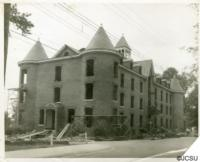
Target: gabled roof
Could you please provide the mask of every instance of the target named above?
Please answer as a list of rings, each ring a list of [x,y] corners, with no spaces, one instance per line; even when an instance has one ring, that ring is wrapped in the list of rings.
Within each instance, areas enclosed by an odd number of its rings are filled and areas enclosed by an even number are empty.
[[[150,76],[151,72],[151,68],[153,73],[154,73],[153,63],[152,60],[145,60],[143,61],[135,61],[133,65],[134,66],[141,66],[142,68],[142,75],[149,76]]]
[[[68,50],[70,50],[71,51],[69,55],[70,56],[74,55],[78,55],[79,53],[80,52],[72,47],[70,47],[70,46],[65,44],[52,58],[63,57],[64,57],[64,52]]]
[[[170,85],[170,87],[171,89],[176,92],[184,93],[184,91],[179,82],[179,81],[175,75],[174,76],[171,80]]]
[[[44,60],[48,59],[47,55],[40,41],[37,41],[33,47],[31,49],[23,60],[24,61],[35,61]]]
[[[126,40],[124,36],[123,35],[117,43],[115,47],[116,48],[127,47],[125,48],[131,49]]]
[[[93,37],[86,49],[87,50],[103,49],[106,50],[115,50],[114,47],[111,42],[107,34],[102,26],[101,25]]]

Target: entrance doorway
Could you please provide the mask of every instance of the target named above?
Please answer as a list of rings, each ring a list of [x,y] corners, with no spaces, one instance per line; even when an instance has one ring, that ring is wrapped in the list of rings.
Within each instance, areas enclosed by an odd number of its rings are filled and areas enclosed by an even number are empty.
[[[74,119],[75,111],[74,109],[68,109],[68,123],[72,123]]]
[[[46,128],[49,129],[55,129],[55,110],[49,109],[47,110],[46,111]]]

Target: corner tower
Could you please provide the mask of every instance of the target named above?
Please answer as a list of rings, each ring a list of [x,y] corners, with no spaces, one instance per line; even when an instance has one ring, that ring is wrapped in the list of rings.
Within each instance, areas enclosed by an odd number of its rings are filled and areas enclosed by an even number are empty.
[[[36,86],[37,81],[37,77],[38,61],[40,61],[48,59],[48,58],[44,49],[40,41],[37,41],[31,49],[23,60],[18,63],[18,64],[20,68],[19,89],[20,89],[19,94],[19,107],[18,124],[21,125],[27,126],[31,128],[35,128],[35,114],[36,90],[37,84]]]
[[[108,115],[112,115],[113,109],[113,90],[115,79],[117,84],[118,74],[118,66],[120,62],[121,57],[115,49],[106,32],[101,25],[89,43],[85,51],[81,52],[82,58],[82,67],[83,71],[82,75],[83,83],[83,103],[85,111],[85,115],[100,115],[104,116]],[[90,114],[87,114],[87,108],[90,109]]]
[[[122,36],[118,42],[117,43],[115,47],[117,51],[121,54],[122,57],[126,59],[130,59],[131,57],[131,49],[126,40],[124,36],[122,34]]]
[[[184,91],[179,82],[177,78],[176,77],[175,75],[171,80],[170,85],[170,87],[173,93],[172,99],[173,107],[173,128],[180,130],[183,130],[184,128]]]

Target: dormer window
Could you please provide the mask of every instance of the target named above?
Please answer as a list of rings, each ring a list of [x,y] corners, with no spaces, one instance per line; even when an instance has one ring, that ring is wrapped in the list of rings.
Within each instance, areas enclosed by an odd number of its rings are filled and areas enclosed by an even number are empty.
[[[67,51],[65,51],[64,54],[64,56],[69,56],[69,52]]]

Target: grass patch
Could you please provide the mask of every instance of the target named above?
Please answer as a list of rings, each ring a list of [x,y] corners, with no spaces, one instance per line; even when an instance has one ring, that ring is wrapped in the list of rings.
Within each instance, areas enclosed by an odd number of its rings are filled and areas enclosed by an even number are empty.
[[[49,141],[39,141],[33,140],[35,141],[24,141],[8,142],[6,140],[5,147],[5,151],[11,151],[20,150],[29,149],[42,148],[55,147],[60,146],[64,146],[69,145],[69,142],[67,141],[54,141],[54,145],[52,146],[51,146]]]

